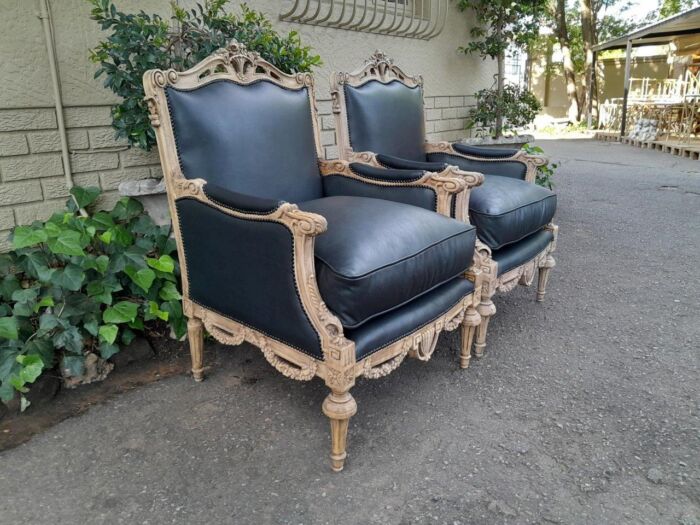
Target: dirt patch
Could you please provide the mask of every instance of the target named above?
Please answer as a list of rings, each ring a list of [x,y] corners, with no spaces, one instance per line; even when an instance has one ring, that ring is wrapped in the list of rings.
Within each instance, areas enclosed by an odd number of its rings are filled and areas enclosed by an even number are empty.
[[[173,376],[188,373],[190,368],[189,356],[186,343],[156,336],[149,341],[155,353],[150,359],[129,362],[115,367],[113,371],[104,381],[81,386],[75,389],[62,388],[53,399],[41,405],[32,405],[23,414],[11,413],[0,419],[0,452],[17,446],[27,441],[36,434],[42,432],[68,418],[82,414],[92,406],[103,402],[117,395],[135,388]]]

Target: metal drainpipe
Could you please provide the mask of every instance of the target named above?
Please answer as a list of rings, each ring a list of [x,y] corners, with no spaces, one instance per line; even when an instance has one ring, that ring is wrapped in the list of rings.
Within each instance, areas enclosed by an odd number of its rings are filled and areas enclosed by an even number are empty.
[[[63,168],[67,187],[69,189],[73,187],[73,183],[69,149],[65,124],[58,71],[50,10],[48,4],[48,0],[39,0],[40,13],[39,17],[42,21],[44,32],[51,75],[56,114],[59,135],[61,146]]]

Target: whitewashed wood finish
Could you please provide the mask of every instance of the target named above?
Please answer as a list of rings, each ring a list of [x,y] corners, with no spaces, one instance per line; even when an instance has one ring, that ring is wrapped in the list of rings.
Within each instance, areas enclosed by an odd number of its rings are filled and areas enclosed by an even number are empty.
[[[482,320],[475,333],[474,352],[477,357],[483,356],[489,320],[497,312],[492,298],[497,291],[508,292],[519,284],[530,286],[533,280],[536,269],[539,273],[537,292],[537,301],[543,301],[550,271],[555,266],[554,253],[559,226],[552,223],[544,227],[553,232],[554,238],[550,245],[528,262],[498,277],[497,263],[491,258],[491,250],[478,240],[474,264],[481,270],[483,279],[482,296],[477,308]],[[409,75],[396,65],[393,59],[377,49],[362,66],[352,73],[334,72],[331,77],[332,110],[335,118],[336,133],[340,156],[344,160],[366,162],[376,166],[382,166],[377,160],[375,152],[357,152],[352,149],[349,134],[347,108],[343,86],[347,85],[357,87],[374,80],[386,84],[395,80],[409,87],[423,87],[423,78],[419,75]],[[526,167],[525,181],[535,184],[537,169],[549,161],[545,156],[530,154],[521,149],[511,157],[494,159],[468,156],[455,150],[450,142],[425,143],[425,153],[444,153],[471,160],[495,163],[513,161],[524,163]],[[457,201],[455,219],[469,222],[469,190],[455,195]],[[449,167],[447,171],[452,175],[464,177],[469,189],[483,183],[483,175],[476,172],[465,172],[456,167]],[[444,207],[439,207],[439,212],[449,216]],[[467,359],[460,362],[467,363]]]
[[[525,180],[534,184],[538,168],[546,164],[548,160],[545,156],[527,153],[525,150],[518,150],[513,156],[502,158],[487,158],[470,156],[455,150],[452,143],[446,142],[440,142],[432,143],[428,142],[426,145],[426,153],[443,153],[474,161],[498,163],[501,162],[519,162],[526,165],[526,171]]]
[[[324,380],[331,391],[323,404],[323,411],[331,421],[331,468],[336,471],[342,470],[345,461],[348,421],[358,408],[349,391],[358,376],[373,378],[383,377],[395,369],[408,354],[427,361],[432,355],[438,336],[442,331],[455,329],[462,324],[468,327],[461,351],[463,355],[481,320],[478,310],[482,284],[481,268],[475,264],[466,274],[474,282],[475,290],[437,319],[361,360],[356,360],[354,342],[346,338],[340,320],[325,306],[317,285],[314,263],[314,238],[326,231],[327,223],[323,216],[299,210],[295,204],[285,203],[267,214],[253,214],[230,209],[211,201],[202,190],[206,182],[201,179],[188,180],[183,175],[176,150],[174,134],[164,91],[166,87],[192,88],[225,79],[244,85],[263,80],[294,90],[308,89],[317,153],[321,152],[313,76],[306,73],[291,75],[285,74],[236,41],[225,47],[185,72],[150,70],[144,76],[144,85],[151,121],[156,133],[182,273],[183,310],[187,318],[194,379],[201,381],[204,377],[203,328],[224,344],[236,345],[246,341],[259,348],[270,364],[287,377],[297,380],[309,380],[317,376]],[[230,216],[255,221],[275,222],[287,228],[292,233],[294,250],[294,275],[302,305],[321,341],[323,360],[316,359],[257,330],[221,315],[190,299],[186,254],[181,235],[175,201],[185,197],[195,199]],[[427,174],[419,183],[432,187],[445,196],[459,194],[466,184],[463,179],[445,174]],[[327,175],[333,171],[349,174],[348,162],[320,160],[320,170]]]

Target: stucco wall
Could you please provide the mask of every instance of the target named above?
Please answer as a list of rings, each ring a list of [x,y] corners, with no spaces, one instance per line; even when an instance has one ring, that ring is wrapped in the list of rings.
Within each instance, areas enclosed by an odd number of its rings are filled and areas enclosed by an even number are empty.
[[[601,81],[600,98],[602,102],[615,98],[622,98],[624,94],[624,76],[625,62],[624,58],[612,58],[600,60],[600,77]],[[668,78],[672,70],[668,63],[668,56],[657,56],[655,57],[644,57],[632,59],[631,78],[637,79],[642,78],[661,80]]]
[[[543,105],[542,114],[555,118],[562,118],[567,116],[568,102],[565,79],[560,67],[551,72],[548,82],[546,72],[546,63],[543,56],[533,61],[532,72],[531,89]],[[613,98],[622,98],[624,90],[624,74],[625,62],[624,58],[602,58],[597,63],[598,87],[599,99],[601,103]],[[631,71],[631,78],[667,79],[669,74],[673,75],[673,66],[668,65],[668,56],[651,56],[633,57]]]
[[[64,203],[67,192],[64,182],[48,59],[39,12],[39,0],[0,0],[0,181],[0,249],[7,247],[7,233],[15,225],[45,218]],[[493,64],[459,54],[455,49],[468,40],[469,16],[453,10],[440,37],[426,41],[279,22],[278,13],[289,4],[275,0],[249,0],[247,5],[266,12],[281,32],[295,31],[323,57],[324,65],[316,71],[319,103],[323,129],[322,140],[329,158],[337,155],[330,109],[328,79],[333,70],[355,70],[377,47],[386,52],[409,73],[421,73],[425,79],[427,128],[431,139],[453,140],[462,137],[466,114],[474,92],[491,84],[495,68]],[[161,176],[156,154],[128,148],[125,142],[113,140],[109,107],[118,99],[93,78],[95,65],[89,61],[88,50],[101,39],[101,30],[89,17],[90,5],[84,0],[50,0],[61,86],[75,184],[98,185],[105,191],[104,204],[108,205],[118,198],[116,189],[120,181]],[[117,0],[118,7],[125,11],[157,12],[165,16],[170,13],[169,0]],[[185,7],[191,7],[195,0],[178,0]],[[231,2],[230,9],[236,9],[239,2]]]

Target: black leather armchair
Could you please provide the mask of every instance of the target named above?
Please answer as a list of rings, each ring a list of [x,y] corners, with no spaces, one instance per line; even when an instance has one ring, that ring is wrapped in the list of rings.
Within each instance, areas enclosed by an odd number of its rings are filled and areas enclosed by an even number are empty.
[[[186,72],[151,70],[144,75],[146,99],[157,137],[183,275],[183,309],[187,317],[194,379],[203,379],[203,329],[222,342],[235,345],[247,341],[260,348],[267,360],[285,376],[301,381],[321,377],[331,390],[322,407],[331,422],[332,470],[344,468],[348,422],[358,407],[349,392],[357,377],[379,378],[396,369],[407,355],[428,361],[443,330],[463,329],[459,362],[465,367],[479,318],[478,310],[484,253],[475,252],[476,228],[450,217],[452,208],[464,206],[471,187],[482,182],[481,175],[456,176],[453,166],[438,173],[422,170],[384,170],[359,162],[319,160],[320,143],[311,74],[287,75],[234,42]]]
[[[484,173],[484,184],[471,192],[467,210],[460,210],[461,203],[453,202],[453,216],[470,222],[477,227],[478,247],[489,255],[481,268],[485,275],[482,300],[478,309],[483,319],[476,335],[475,352],[478,357],[483,354],[489,320],[496,310],[491,297],[498,291],[509,291],[519,283],[529,285],[538,269],[537,301],[543,301],[550,270],[556,264],[552,255],[555,249],[558,228],[552,221],[556,208],[556,194],[534,184],[537,168],[547,162],[546,158],[519,150],[481,148],[458,143],[427,143],[425,136],[422,78],[406,74],[381,52],[377,51],[363,67],[352,73],[334,73],[331,79],[331,91],[341,158],[350,161],[359,160],[390,171],[400,170],[441,172],[454,166],[464,174]]]

